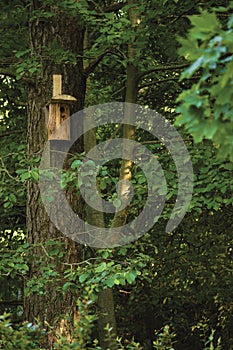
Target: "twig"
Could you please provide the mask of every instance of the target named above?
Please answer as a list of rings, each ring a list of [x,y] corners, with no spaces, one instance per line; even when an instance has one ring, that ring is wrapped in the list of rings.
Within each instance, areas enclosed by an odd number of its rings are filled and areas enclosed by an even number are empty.
[[[76,263],[64,263],[66,262],[62,263],[63,265],[74,266],[82,265],[83,264],[93,260],[97,260],[100,258],[89,258],[89,259]]]
[[[11,175],[5,166],[4,162],[2,158],[0,158],[0,161],[2,165],[2,169],[1,167],[0,172],[2,171],[6,172],[9,177],[15,181],[19,182],[19,180]]]
[[[116,95],[126,88],[126,85],[123,85],[122,87],[116,90],[112,93],[112,96]]]

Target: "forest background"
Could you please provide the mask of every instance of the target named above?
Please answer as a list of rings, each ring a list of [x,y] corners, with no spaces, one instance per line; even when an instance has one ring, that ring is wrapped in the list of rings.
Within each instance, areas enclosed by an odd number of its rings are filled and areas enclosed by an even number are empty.
[[[233,5],[230,1],[153,0],[103,1],[67,0],[23,1],[1,1],[0,94],[0,227],[1,231],[0,244],[1,257],[0,274],[0,349],[132,349],[233,349],[232,218],[233,98]],[[162,115],[177,128],[190,153],[194,172],[194,189],[191,203],[183,221],[172,233],[165,233],[165,228],[175,203],[178,191],[178,181],[175,163],[163,143],[148,133],[131,125],[108,125],[93,129],[84,135],[72,148],[63,173],[61,184],[74,210],[86,221],[97,226],[117,227],[139,215],[147,198],[147,181],[144,172],[131,162],[116,159],[103,166],[97,178],[101,196],[118,207],[115,186],[119,177],[123,178],[126,170],[134,188],[134,197],[131,204],[117,216],[105,215],[93,210],[82,199],[77,182],[77,173],[84,155],[95,145],[111,138],[120,137],[134,139],[147,147],[158,159],[164,171],[167,183],[166,206],[158,221],[148,233],[133,243],[110,249],[96,249],[76,243],[60,233],[48,218],[40,198],[38,167],[47,137],[45,107],[52,96],[52,74],[61,74],[63,78],[63,91],[78,99],[72,107],[72,114],[88,106],[110,102],[130,102],[149,107]],[[50,180],[54,179],[53,168],[46,174]],[[91,163],[88,176],[95,174]]]

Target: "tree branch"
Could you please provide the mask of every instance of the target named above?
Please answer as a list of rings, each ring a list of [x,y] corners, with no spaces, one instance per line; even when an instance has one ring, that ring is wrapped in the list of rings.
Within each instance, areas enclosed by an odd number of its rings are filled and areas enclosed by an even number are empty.
[[[23,300],[1,300],[0,303],[1,305],[12,306],[16,306],[23,305]]]
[[[98,14],[99,15],[104,16],[106,12],[107,13],[114,12],[120,10],[123,6],[127,5],[123,2],[115,2],[109,5],[102,8],[95,0],[90,0],[90,1],[95,7],[95,9]]]
[[[112,93],[112,96],[116,95],[122,91],[126,88],[126,87],[125,83],[122,87],[116,90]]]
[[[177,81],[180,79],[178,78],[174,78],[170,77],[168,78],[157,80],[152,80],[151,82],[143,84],[138,87],[138,91],[144,88],[152,86],[168,81]]]
[[[169,81],[179,81],[180,78],[173,77],[169,77],[167,78],[156,80],[152,80],[151,82],[143,84],[138,87],[138,91],[144,88],[156,85],[157,84],[158,84]],[[199,76],[195,76],[197,77],[192,77],[187,80],[196,80],[200,78]]]
[[[16,76],[10,69],[4,68],[0,68],[0,75],[7,76],[15,79],[16,77]]]
[[[7,76],[11,78],[16,79],[16,74],[14,72],[7,68],[4,68],[0,67],[0,75]],[[33,80],[31,78],[23,76],[19,79],[29,84],[33,84]]]
[[[4,137],[14,134],[19,134],[23,133],[23,130],[14,130],[10,131],[7,131],[0,134],[0,138],[3,137]]]
[[[143,72],[139,75],[139,80],[140,80],[145,76],[150,74],[154,72],[161,71],[172,70],[181,69],[189,66],[191,64],[187,63],[183,63],[185,64],[176,65],[166,66],[161,66],[155,67],[147,71]]]
[[[114,3],[104,8],[103,9],[104,12],[107,13],[117,11],[124,7],[126,4],[122,2],[118,2],[120,3]]]
[[[107,54],[111,54],[118,57],[122,58],[122,57],[119,53],[111,51],[109,48],[108,50],[107,50],[101,54],[95,59],[91,61],[90,62],[88,66],[83,70],[84,75],[87,76],[94,71],[94,70],[102,60]]]
[[[84,69],[84,75],[87,76],[94,71],[94,70],[102,60],[110,51],[108,50],[104,52],[95,59],[90,62],[88,66]]]

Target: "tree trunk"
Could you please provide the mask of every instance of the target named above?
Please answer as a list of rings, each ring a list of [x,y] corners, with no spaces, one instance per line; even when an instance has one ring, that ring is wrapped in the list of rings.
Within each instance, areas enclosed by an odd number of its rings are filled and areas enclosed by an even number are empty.
[[[62,12],[57,5],[52,8],[44,5],[42,1],[34,1],[31,10],[33,16],[33,11],[38,10],[52,11],[55,15],[49,19],[37,18],[30,22],[30,44],[33,57],[35,57],[40,61],[41,69],[39,76],[36,77],[28,92],[28,137],[27,141],[29,158],[40,155],[47,140],[47,129],[44,108],[52,96],[52,74],[62,74],[63,80],[63,92],[72,95],[77,98],[77,103],[73,107],[72,113],[82,109],[85,95],[85,78],[82,74],[83,68],[83,63],[82,58],[83,50],[84,28],[79,23],[79,18],[71,16]],[[38,183],[29,182],[27,194],[27,218],[28,240],[29,244],[42,245],[47,241],[51,239],[55,239],[66,244],[64,247],[65,251],[64,258],[55,257],[52,261],[61,278],[61,282],[56,282],[52,280],[50,284],[45,286],[43,295],[31,295],[25,299],[25,319],[31,321],[38,319],[44,324],[47,322],[52,325],[57,324],[60,332],[64,335],[68,336],[70,331],[68,324],[62,317],[66,314],[70,315],[71,324],[73,319],[75,310],[75,296],[70,294],[63,297],[56,289],[64,281],[63,272],[64,268],[63,261],[70,263],[81,260],[80,255],[80,247],[57,230],[46,213],[40,200],[40,193]],[[40,278],[43,272],[38,270],[38,262],[43,263],[45,267],[51,261],[47,256],[43,248],[36,246],[32,254],[32,261],[29,278],[36,277]],[[52,42],[65,50],[69,50],[77,57],[77,61],[76,65],[59,63],[59,57],[55,57],[58,63],[54,62],[54,58],[49,55],[49,49]],[[79,143],[76,147],[76,151],[80,151],[82,147]],[[76,198],[76,206],[79,205]]]
[[[137,103],[138,81],[138,75],[139,71],[137,66],[134,62],[135,58],[135,47],[134,49],[130,43],[128,46],[128,58],[130,61],[127,66],[126,73],[126,86],[125,103]],[[129,181],[131,180],[132,176],[132,168],[133,162],[128,159],[122,159],[120,173],[120,180],[127,180],[128,182],[123,182],[119,191],[119,195],[121,199],[127,201],[130,193]],[[134,109],[128,105],[125,109],[125,113],[127,122],[123,126],[123,138],[129,140],[135,140]],[[122,210],[118,210],[114,216],[112,224],[112,228],[123,226],[126,222],[128,214],[127,206]],[[131,7],[129,10],[129,16],[131,24],[132,30],[137,26],[138,12],[136,4],[135,7]],[[123,154],[130,154],[127,150],[127,144],[123,144]],[[112,244],[114,244],[119,241],[119,237],[114,237]],[[136,1],[128,0],[128,5],[135,4]],[[132,125],[128,124],[131,119],[132,121]]]
[[[113,328],[112,335],[116,334],[116,326],[113,294],[111,289],[107,289],[100,292],[98,299],[98,303],[100,315],[99,322],[99,329],[100,339],[106,339],[107,333],[108,333],[104,328],[107,323]],[[126,72],[126,91],[125,102],[132,103],[136,103],[137,99],[138,83],[138,68],[133,63],[129,63]],[[132,176],[132,161],[123,159],[121,163],[120,176],[120,180],[126,180],[130,181]],[[124,225],[127,219],[128,212],[126,208],[116,213],[111,226],[112,228]],[[126,139],[134,140],[135,136],[135,128],[133,125],[125,124],[123,126],[123,138]],[[131,8],[129,11],[129,15],[132,27],[136,24],[137,12],[135,8]],[[111,340],[107,341],[101,342],[102,349],[114,349],[114,344],[111,344]],[[135,57],[135,51],[130,44],[128,46],[128,58],[132,61]],[[121,198],[126,197],[124,193],[129,193],[127,184],[122,184],[120,191]],[[127,114],[127,122],[130,118],[134,119],[134,113],[128,106],[125,111]],[[113,237],[112,241],[112,245],[119,241],[119,237]],[[127,4],[131,5],[133,1],[129,0]],[[128,147],[124,144],[123,142],[123,147]],[[92,147],[96,146],[94,143]]]
[[[103,350],[108,349],[114,350],[114,338],[116,338],[116,323],[114,303],[113,292],[111,288],[107,288],[107,289],[99,291],[98,296],[98,300],[97,304],[98,308],[98,332],[100,345]],[[85,218],[88,223],[94,226],[101,227],[105,227],[104,216],[103,211],[98,211],[86,204],[85,209]],[[97,145],[96,134],[96,130],[97,129],[93,128],[84,134],[84,150],[86,154]],[[93,116],[87,113],[86,114],[85,122],[89,128],[93,123]],[[87,81],[87,90],[91,89],[89,78]],[[111,330],[111,338],[106,328],[107,324]],[[99,201],[99,208],[101,205],[100,200],[97,196],[94,201]],[[85,44],[88,46],[88,43]]]

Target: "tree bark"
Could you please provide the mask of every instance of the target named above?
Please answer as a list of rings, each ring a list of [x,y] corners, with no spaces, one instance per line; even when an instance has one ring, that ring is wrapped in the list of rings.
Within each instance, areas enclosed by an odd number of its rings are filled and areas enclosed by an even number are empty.
[[[114,291],[110,288],[99,291],[97,304],[98,308],[98,332],[100,345],[103,350],[109,349],[114,350],[114,337],[115,339],[117,334],[116,331],[117,327],[116,323],[114,303],[113,292]],[[96,210],[87,204],[85,207],[85,218],[89,224],[99,227],[105,227],[104,217],[104,213]],[[86,154],[97,145],[96,134],[96,130],[97,129],[93,128],[84,134],[84,150]],[[86,114],[85,122],[86,122],[88,127],[92,126],[93,120],[93,116]],[[87,83],[87,93],[90,88],[91,91],[91,84],[88,78]],[[106,328],[107,324],[111,330],[111,338]],[[85,45],[88,46],[87,35],[85,35],[86,40]],[[99,201],[99,207],[101,206],[100,199]],[[98,197],[94,199],[98,202]]]
[[[44,108],[52,96],[52,74],[62,74],[63,80],[63,91],[67,94],[73,95],[77,99],[77,103],[73,106],[72,113],[82,109],[85,96],[85,78],[82,73],[83,69],[83,63],[82,58],[83,50],[84,28],[79,22],[79,18],[70,16],[60,10],[58,6],[49,7],[44,5],[42,1],[35,1],[32,3],[31,12],[38,10],[52,11],[55,15],[49,19],[37,18],[30,22],[30,44],[33,56],[37,58],[40,62],[41,67],[40,74],[34,80],[33,86],[30,86],[28,92],[28,136],[27,141],[29,158],[42,154],[44,145],[47,140],[47,129]],[[50,284],[45,286],[43,295],[31,295],[25,298],[25,319],[33,322],[36,319],[40,320],[43,324],[47,323],[58,326],[59,332],[68,337],[71,330],[63,315],[68,314],[72,323],[76,307],[75,296],[70,294],[64,297],[56,290],[64,281],[63,273],[64,269],[63,261],[70,263],[81,260],[81,248],[72,241],[64,236],[53,224],[46,213],[40,200],[40,193],[38,183],[29,182],[27,192],[27,225],[28,243],[37,245],[32,252],[32,261],[30,269],[29,279],[34,276],[40,277],[43,272],[38,270],[38,262],[45,265],[50,262],[43,249],[39,248],[38,245],[42,245],[47,241],[51,239],[55,239],[65,244],[64,248],[65,252],[64,258],[55,257],[52,261],[56,266],[56,270],[60,273],[61,281],[57,282],[52,280]],[[78,57],[75,65],[68,63],[65,64],[55,63],[52,57],[45,53],[49,51],[51,43],[55,43],[55,40],[57,45],[65,50],[69,50]],[[75,151],[80,151],[82,147],[79,142],[75,147]],[[74,207],[83,205],[75,199]]]
[[[127,66],[126,73],[126,84],[125,103],[136,103],[137,101],[138,82],[139,72],[137,65],[134,63],[135,57],[135,48],[133,48],[131,44],[128,44],[128,56],[129,62]],[[134,112],[132,108],[132,111],[129,105],[125,110],[125,114],[127,114],[127,122],[123,126],[123,139],[135,140]],[[120,173],[120,180],[125,180],[130,181],[132,177],[132,168],[133,162],[128,159],[122,159]],[[127,206],[122,210],[117,211],[114,217],[112,224],[112,228],[123,226],[126,222],[128,214]],[[137,6],[129,8],[129,17],[132,29],[132,30],[136,29],[137,24],[138,14]],[[119,194],[122,199],[126,201],[128,200],[129,192],[130,194],[129,182],[123,182],[120,189]],[[127,145],[123,143],[123,155],[127,152]],[[136,1],[128,0],[128,5],[135,4]],[[112,243],[118,242],[118,237],[114,237]],[[132,120],[132,124],[128,123]],[[126,152],[124,152],[124,147],[125,149]]]

